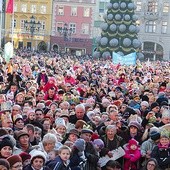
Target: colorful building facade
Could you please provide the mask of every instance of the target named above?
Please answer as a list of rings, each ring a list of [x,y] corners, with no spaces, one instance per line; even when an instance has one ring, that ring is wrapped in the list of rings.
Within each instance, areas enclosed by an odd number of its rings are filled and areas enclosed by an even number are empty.
[[[52,25],[51,46],[51,50],[58,51],[62,53],[68,53],[78,55],[91,54],[92,52],[93,38],[92,32],[93,34],[94,18],[95,7],[96,3],[95,0],[54,0],[53,3],[53,10]]]

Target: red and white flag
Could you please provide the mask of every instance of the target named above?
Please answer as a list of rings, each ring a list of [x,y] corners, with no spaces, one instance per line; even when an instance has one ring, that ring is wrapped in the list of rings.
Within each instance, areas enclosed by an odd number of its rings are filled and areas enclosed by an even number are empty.
[[[7,13],[13,13],[14,11],[14,0],[9,0],[7,5],[6,12]]]

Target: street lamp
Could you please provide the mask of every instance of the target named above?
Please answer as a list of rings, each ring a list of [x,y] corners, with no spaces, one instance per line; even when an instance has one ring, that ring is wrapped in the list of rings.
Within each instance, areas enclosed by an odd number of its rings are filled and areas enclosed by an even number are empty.
[[[27,19],[24,23],[24,28],[28,31],[30,31],[31,35],[31,42],[33,42],[32,39],[33,41],[33,36],[35,31],[39,31],[39,30],[41,26],[41,25],[40,21],[36,22],[35,19],[34,15],[33,17],[32,15],[30,18],[30,21],[27,21]]]
[[[63,28],[61,27],[58,28],[58,32],[62,35],[63,35],[64,40],[68,40],[68,37],[71,36],[72,32],[72,28],[68,28],[68,24],[65,23]]]

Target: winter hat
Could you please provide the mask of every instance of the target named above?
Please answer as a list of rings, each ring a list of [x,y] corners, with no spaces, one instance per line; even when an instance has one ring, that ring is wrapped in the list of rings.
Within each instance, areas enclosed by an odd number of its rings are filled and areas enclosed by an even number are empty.
[[[162,101],[164,102],[161,102],[160,106],[162,107],[163,106],[168,106],[168,102],[166,101]]]
[[[9,137],[5,137],[1,140],[3,141],[0,141],[0,151],[3,147],[8,146],[13,149],[13,144]]]
[[[93,142],[93,144],[98,146],[100,149],[104,148],[104,142],[100,139],[95,139]]]
[[[20,137],[23,136],[27,135],[29,138],[29,135],[26,131],[22,130],[21,130],[16,133],[17,139],[18,141]]]
[[[141,104],[141,106],[144,106],[149,107],[149,103],[146,101],[142,101]]]
[[[57,128],[61,126],[62,126],[66,127],[65,120],[62,118],[58,118],[55,120],[56,128]]]
[[[14,124],[18,121],[20,120],[24,120],[23,119],[22,115],[18,114],[17,114],[13,116],[13,120]]]
[[[35,158],[39,157],[38,158],[40,157],[43,158],[44,162],[46,161],[46,157],[44,153],[41,151],[37,150],[33,150],[29,153],[31,156],[31,163]]]
[[[131,121],[128,126],[131,127],[131,126],[135,127],[139,130],[141,128],[140,124],[136,121]]]
[[[163,110],[162,114],[162,118],[166,118],[164,117],[168,118],[166,117],[170,118],[170,110],[166,109],[164,110]]]
[[[84,124],[82,131],[81,129],[81,134],[86,133],[94,134],[93,133],[91,126],[89,125],[85,126]]]
[[[154,141],[158,140],[159,138],[160,140],[160,133],[157,131],[151,131],[149,137],[150,135],[150,138]]]
[[[15,163],[19,162],[22,162],[22,160],[20,156],[18,155],[13,155],[7,158],[8,163],[9,162],[11,168]]]
[[[130,141],[129,139],[128,145],[131,146],[133,145],[138,146],[138,141],[134,140],[136,139],[131,139]]]
[[[0,161],[0,165],[2,165],[8,169],[6,170],[9,170],[10,166],[9,162],[5,159],[1,158]]]
[[[79,133],[77,129],[69,129],[71,130],[67,133],[69,134],[73,134],[77,136],[78,137],[79,137]]]
[[[81,152],[85,150],[85,143],[84,139],[77,139],[74,144],[75,147]]]
[[[23,162],[29,159],[31,159],[31,155],[25,152],[22,152],[18,155],[21,157],[22,161]]]
[[[153,102],[151,105],[151,110],[156,107],[160,105],[156,102]]]

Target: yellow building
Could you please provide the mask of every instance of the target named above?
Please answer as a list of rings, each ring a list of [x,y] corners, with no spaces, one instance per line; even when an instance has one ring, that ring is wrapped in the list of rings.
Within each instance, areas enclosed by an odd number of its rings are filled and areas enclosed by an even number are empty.
[[[11,14],[6,14],[5,23],[6,23],[5,28],[5,40],[6,42],[11,41],[13,40],[14,46],[14,48],[28,48],[34,50],[48,50],[50,46],[51,23],[52,13],[52,0],[15,0],[14,7],[14,16]],[[12,30],[12,23],[14,24],[14,28]],[[33,22],[31,22],[31,17],[32,19]],[[39,29],[37,28],[40,27]]]

